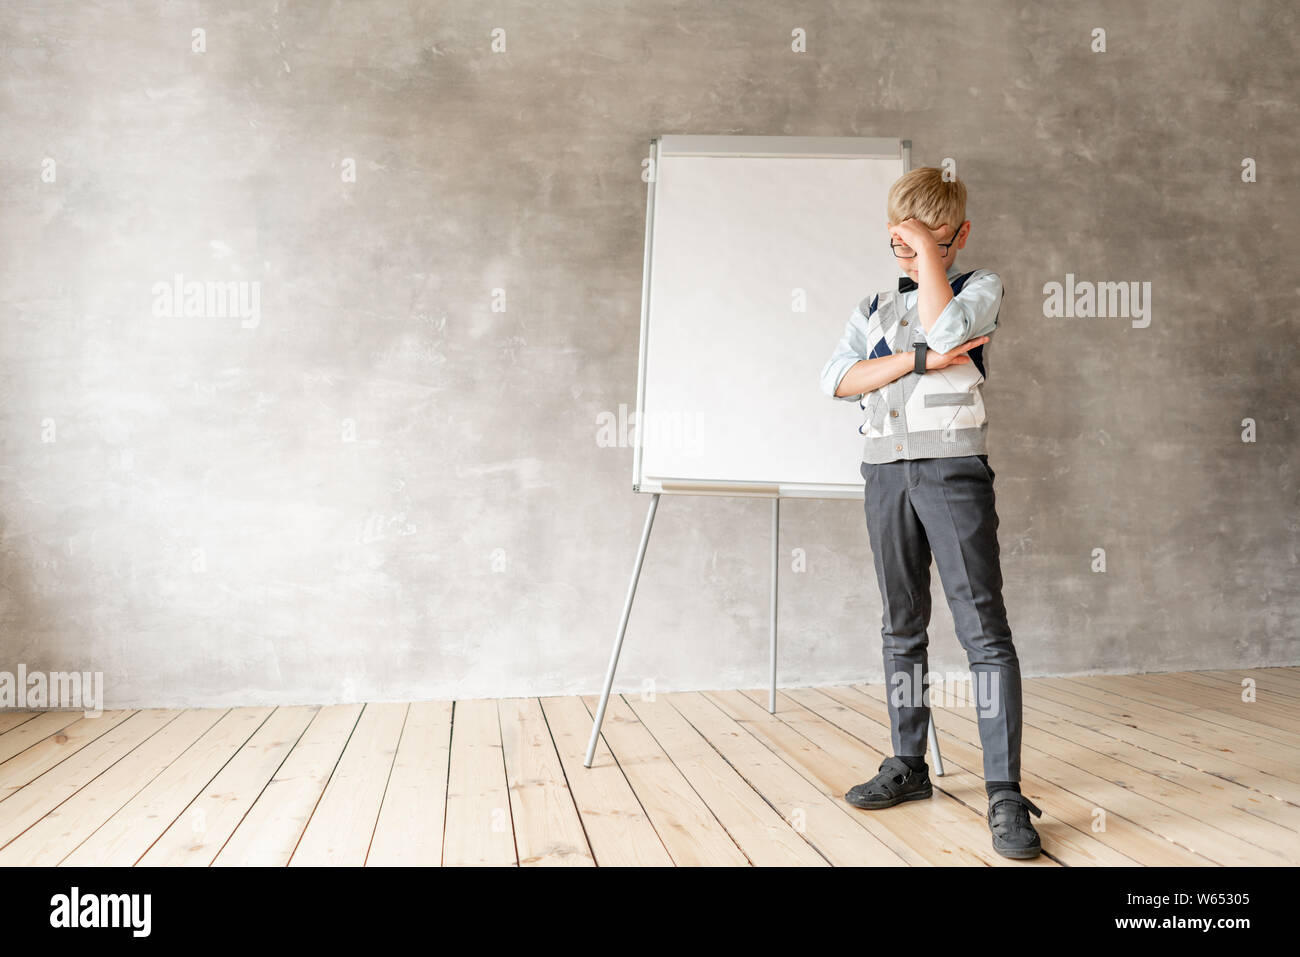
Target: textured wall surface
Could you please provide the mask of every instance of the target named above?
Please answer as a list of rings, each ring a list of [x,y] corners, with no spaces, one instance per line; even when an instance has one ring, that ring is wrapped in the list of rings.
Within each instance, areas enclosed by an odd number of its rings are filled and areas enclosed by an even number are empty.
[[[1008,286],[986,388],[1009,616],[1026,675],[1297,664],[1300,455],[1296,396],[1300,45],[1295,6],[1287,2],[1038,3],[522,2],[6,2],[0,13],[3,178],[0,182],[0,670],[102,670],[107,706],[303,703],[590,692],[599,688],[648,500],[631,492],[631,448],[599,442],[598,417],[635,404],[647,142],[658,133],[908,136],[917,166],[952,159],[969,188],[973,238],[958,262],[997,269]],[[662,501],[624,652],[619,688],[760,687],[766,676],[770,504],[764,500],[681,497]],[[782,683],[880,681],[880,607],[860,504],[793,500],[782,507]],[[1151,283],[1150,322],[1044,316],[1044,284],[1077,280]],[[936,573],[931,669],[965,668]],[[188,310],[166,295],[178,273],[184,282],[233,283],[242,300]]]

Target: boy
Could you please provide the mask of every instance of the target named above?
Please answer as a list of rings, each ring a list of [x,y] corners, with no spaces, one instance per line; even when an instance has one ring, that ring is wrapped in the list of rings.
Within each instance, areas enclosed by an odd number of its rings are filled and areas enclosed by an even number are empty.
[[[1033,858],[1042,848],[1028,815],[1043,813],[1020,792],[1021,696],[1020,671],[1003,603],[993,479],[986,452],[987,424],[981,389],[985,378],[984,347],[995,329],[1003,290],[999,276],[988,270],[959,271],[954,259],[969,237],[965,186],[957,179],[945,182],[939,168],[914,169],[894,183],[888,195],[888,228],[894,257],[905,274],[898,287],[861,301],[821,375],[822,390],[836,399],[859,400],[865,412],[863,465],[866,519],[883,609],[882,640],[893,751],[876,777],[851,789],[844,798],[858,808],[880,809],[933,795],[924,757],[930,716],[927,662],[931,555],[937,564],[957,633],[970,662],[989,805],[987,818],[995,851],[1009,858]]]

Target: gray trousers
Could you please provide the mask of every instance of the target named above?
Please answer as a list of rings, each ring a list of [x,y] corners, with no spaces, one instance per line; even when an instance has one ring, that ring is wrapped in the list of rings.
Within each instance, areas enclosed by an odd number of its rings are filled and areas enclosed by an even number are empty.
[[[956,689],[963,703],[976,706],[986,781],[1019,781],[1022,720],[1020,667],[1003,603],[993,473],[984,454],[893,461],[881,464],[862,463],[866,518],[883,609],[882,644],[893,748],[897,756],[925,755],[929,717],[928,626],[931,613],[930,566],[933,554],[958,635],[970,665],[970,683]]]

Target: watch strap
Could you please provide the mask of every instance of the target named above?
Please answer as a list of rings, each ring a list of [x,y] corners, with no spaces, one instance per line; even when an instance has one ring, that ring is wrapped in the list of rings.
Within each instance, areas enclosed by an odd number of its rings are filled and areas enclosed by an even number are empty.
[[[928,345],[924,342],[917,342],[915,345],[915,358],[914,371],[918,374],[924,374],[926,370],[926,354],[928,350]]]

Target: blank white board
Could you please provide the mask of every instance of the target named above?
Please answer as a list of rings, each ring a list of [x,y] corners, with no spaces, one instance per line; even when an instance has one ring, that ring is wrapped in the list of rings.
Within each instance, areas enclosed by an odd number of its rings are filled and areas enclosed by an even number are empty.
[[[653,141],[643,297],[634,488],[642,492],[861,498],[862,412],[857,402],[833,400],[820,391],[819,374],[860,300],[897,283],[900,273],[888,248],[886,201],[889,186],[909,168],[909,143],[898,139],[667,135]]]

